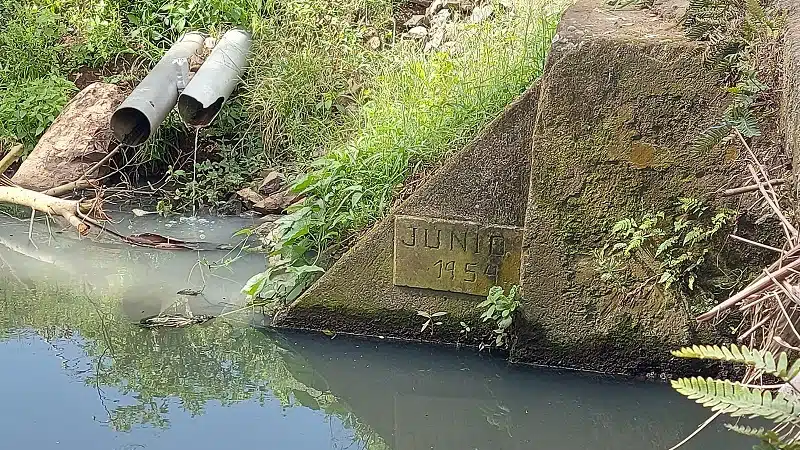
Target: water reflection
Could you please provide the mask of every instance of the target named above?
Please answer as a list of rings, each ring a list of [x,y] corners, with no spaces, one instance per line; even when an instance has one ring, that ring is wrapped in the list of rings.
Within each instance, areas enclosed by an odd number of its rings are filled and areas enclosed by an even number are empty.
[[[361,448],[406,450],[429,449],[616,449],[669,448],[707,417],[703,409],[682,399],[666,386],[629,382],[602,377],[517,368],[469,351],[295,334],[275,334],[250,327],[251,316],[234,316],[181,330],[144,330],[132,323],[141,315],[164,308],[186,284],[197,257],[110,247],[104,251],[73,242],[28,246],[26,232],[16,251],[0,244],[0,432],[2,442],[35,449],[175,448],[188,446],[199,449],[241,445],[257,445],[291,449]],[[228,275],[205,278],[205,300],[194,299],[193,308],[217,311],[236,301],[241,273]],[[683,448],[711,450],[746,448],[747,442],[716,426]],[[9,227],[0,231],[9,240]]]
[[[115,431],[129,431],[139,428],[168,428],[174,425],[173,420],[199,416],[244,402],[253,405],[278,404],[282,409],[300,407],[321,412],[320,424],[327,418],[335,420],[339,428],[349,429],[350,442],[362,443],[354,448],[383,448],[381,440],[329,391],[310,387],[304,379],[320,387],[325,385],[302,359],[281,346],[279,341],[254,328],[221,322],[179,330],[144,330],[134,325],[108,300],[75,295],[64,288],[38,285],[32,290],[7,282],[2,285],[0,300],[0,334],[6,342],[0,345],[0,353],[16,353],[7,344],[15,342],[34,347],[43,342],[62,359],[63,371],[97,392],[87,391],[81,401],[101,404],[106,417],[102,419]],[[0,385],[22,385],[27,391],[37,388],[25,381],[26,373],[11,369],[13,363],[3,355],[4,369],[0,371]],[[28,398],[0,405],[0,415],[5,416],[31,402]],[[40,408],[64,408],[57,398],[41,400]],[[257,425],[260,412],[242,424]],[[275,423],[262,425],[274,429],[284,418]],[[45,356],[40,354],[34,365],[41,363]],[[229,426],[239,426],[227,420],[222,420]],[[73,381],[60,380],[61,385]]]

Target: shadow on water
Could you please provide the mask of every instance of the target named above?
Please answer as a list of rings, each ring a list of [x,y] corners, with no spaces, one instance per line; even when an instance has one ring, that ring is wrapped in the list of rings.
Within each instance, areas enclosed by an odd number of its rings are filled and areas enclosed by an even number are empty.
[[[175,330],[145,330],[132,323],[143,315],[160,311],[174,303],[176,290],[205,286],[203,299],[191,298],[193,311],[223,312],[243,303],[237,289],[263,262],[263,257],[250,255],[198,275],[197,254],[153,251],[114,246],[100,248],[63,237],[50,242],[44,234],[36,236],[37,249],[28,243],[27,224],[0,224],[0,437],[10,447],[79,450],[121,448],[172,449],[183,447],[198,449],[255,445],[284,449],[591,449],[666,449],[686,435],[707,417],[705,411],[678,396],[666,386],[589,375],[513,367],[473,351],[296,334],[278,334],[251,327],[253,316],[231,316],[204,325]],[[213,236],[214,241],[228,241],[233,231],[247,224],[199,224],[195,222],[175,223],[170,234],[181,237]],[[748,448],[748,442],[717,427],[707,430],[683,448],[713,450]]]

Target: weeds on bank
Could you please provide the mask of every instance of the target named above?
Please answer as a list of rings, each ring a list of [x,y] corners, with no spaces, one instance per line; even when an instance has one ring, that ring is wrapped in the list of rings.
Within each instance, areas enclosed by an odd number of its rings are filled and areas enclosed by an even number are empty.
[[[364,84],[385,61],[374,51],[365,46],[365,37],[392,28],[392,0],[347,0],[334,2],[327,0],[289,0],[270,5],[264,19],[254,24],[255,41],[243,100],[263,133],[265,150],[269,156],[283,156],[302,163],[324,153],[332,142],[338,142],[354,130],[356,124],[352,119],[363,102]]]
[[[7,137],[13,137],[24,144],[28,150],[32,149],[43,132],[55,119],[68,100],[71,94],[76,90],[74,85],[65,79],[52,75],[34,79],[10,89],[0,97],[0,136]]]
[[[365,102],[354,119],[354,131],[348,139],[332,147],[328,154],[311,163],[312,170],[296,179],[291,189],[305,197],[305,201],[291,209],[290,214],[278,220],[277,227],[267,239],[273,258],[291,266],[302,267],[325,261],[338,246],[347,244],[354,234],[384,216],[392,204],[396,193],[407,179],[440,159],[450,151],[464,145],[540,74],[558,17],[538,10],[529,10],[503,18],[504,22],[465,27],[457,40],[459,49],[425,55],[410,42],[387,52],[379,70],[364,89]],[[267,271],[253,277],[267,287],[271,283]]]

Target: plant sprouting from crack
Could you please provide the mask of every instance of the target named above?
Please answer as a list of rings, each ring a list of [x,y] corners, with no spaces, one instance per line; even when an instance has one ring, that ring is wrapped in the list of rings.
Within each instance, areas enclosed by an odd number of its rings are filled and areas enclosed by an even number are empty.
[[[488,345],[484,343],[480,343],[480,349],[493,345],[498,348],[503,348],[508,346],[508,329],[512,324],[516,310],[520,307],[520,303],[517,299],[518,291],[518,286],[514,285],[510,289],[507,295],[502,287],[498,286],[491,287],[486,300],[477,305],[478,309],[485,309],[481,316],[482,321],[486,322],[490,320],[495,324],[493,344]]]
[[[438,326],[443,324],[443,322],[437,320],[437,318],[447,315],[447,312],[440,311],[434,313],[430,313],[426,311],[417,311],[417,315],[427,319],[422,326],[420,333],[424,332],[426,329],[430,328],[431,335],[433,336],[434,332],[434,327]]]
[[[667,289],[677,282],[690,290],[694,290],[698,270],[704,262],[714,243],[714,237],[737,216],[736,212],[726,208],[712,209],[699,199],[682,197],[675,204],[675,216],[668,217],[664,212],[648,213],[638,219],[626,218],[615,223],[611,231],[613,240],[594,252],[601,278],[604,282],[615,284],[619,287],[627,283],[626,271],[623,262],[635,257],[654,272],[654,278]]]

